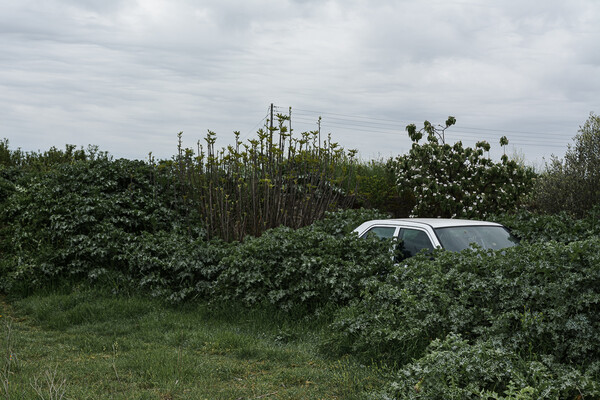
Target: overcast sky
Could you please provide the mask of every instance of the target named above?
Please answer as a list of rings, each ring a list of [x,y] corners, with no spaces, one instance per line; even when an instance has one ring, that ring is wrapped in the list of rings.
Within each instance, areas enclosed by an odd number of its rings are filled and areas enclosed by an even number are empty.
[[[295,132],[316,130],[318,117],[322,116],[322,130],[346,148],[357,148],[363,158],[389,157],[407,152],[411,145],[404,127],[410,123],[442,123],[452,114],[458,123],[447,131],[447,141],[462,140],[467,146],[485,138],[499,152],[498,139],[505,134],[509,139],[508,153],[521,155],[534,164],[553,154],[562,157],[572,139],[591,112],[600,113],[600,2],[596,0],[426,0],[422,1],[298,0],[1,0],[0,5],[0,138],[8,138],[11,147],[29,151],[74,144],[78,146],[96,145],[117,157],[145,159],[151,150],[157,158],[170,158],[177,150],[177,132],[184,131],[184,145],[192,147],[210,130],[217,132],[220,146],[233,141],[233,131],[240,131],[243,138],[249,140],[263,123],[271,102],[284,114],[292,107],[292,126]]]

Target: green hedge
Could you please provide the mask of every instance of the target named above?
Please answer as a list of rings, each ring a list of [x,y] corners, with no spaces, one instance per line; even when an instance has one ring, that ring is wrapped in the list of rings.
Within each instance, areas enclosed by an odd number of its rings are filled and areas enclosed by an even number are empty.
[[[514,234],[523,240],[529,242],[543,242],[552,240],[563,243],[568,243],[581,240],[600,235],[600,206],[588,211],[584,218],[577,218],[570,214],[563,212],[551,215],[534,213],[526,210],[521,210],[515,213],[492,216],[491,220],[501,223],[510,228]]]
[[[185,224],[192,212],[172,201],[171,191],[176,190],[168,174],[139,161],[100,159],[61,164],[47,171],[28,173],[4,180],[7,194],[0,211],[0,240],[3,251],[0,266],[4,278],[0,284],[0,290],[6,291],[20,287],[27,290],[53,285],[59,285],[83,279],[97,280],[108,272],[127,276],[140,273],[132,270],[133,262],[146,242],[153,242],[157,249],[170,243],[156,239],[167,233],[177,236],[182,245],[202,238],[202,229],[190,230]],[[157,238],[148,237],[157,234]]]
[[[300,310],[304,312],[310,312],[322,307],[336,307],[347,303],[358,296],[364,285],[364,280],[376,276],[383,276],[391,267],[391,259],[389,251],[389,243],[376,239],[364,240],[352,235],[337,237],[317,229],[303,228],[296,230],[284,227],[279,227],[268,231],[259,238],[248,238],[241,244],[231,249],[231,253],[222,259],[219,266],[221,271],[215,286],[214,296],[226,300],[238,300],[247,305],[270,304],[285,310]]]
[[[543,358],[562,365],[580,366],[585,370],[597,365],[600,359],[600,238],[593,237],[586,240],[566,244],[555,242],[527,244],[500,252],[464,251],[460,253],[438,252],[433,259],[423,256],[412,258],[404,265],[397,265],[384,282],[373,281],[362,297],[339,311],[324,343],[324,348],[336,354],[352,353],[366,361],[379,360],[391,365],[405,366],[424,357],[434,341],[443,340],[449,335],[458,334],[470,344],[477,345],[488,341],[501,344],[503,350],[528,362]],[[510,379],[501,378],[493,386],[481,383],[482,389],[502,392],[509,389]]]
[[[228,244],[218,240],[206,240],[193,204],[177,202],[180,183],[170,169],[137,161],[103,159],[59,164],[47,171],[35,171],[17,175],[5,173],[2,187],[5,197],[0,214],[1,222],[0,291],[25,294],[40,288],[67,286],[81,283],[107,286],[116,291],[138,290],[175,302],[196,298],[219,300],[240,299],[246,304],[269,303],[285,309],[297,308],[311,311],[326,304],[343,304],[358,294],[361,280],[386,266],[376,261],[387,253],[376,245],[345,235],[364,220],[385,217],[375,210],[348,210],[327,214],[326,218],[312,226],[297,230],[281,227],[270,231],[258,238],[249,237],[244,242]]]
[[[522,356],[506,349],[501,342],[492,340],[483,340],[472,343],[456,334],[450,334],[444,338],[433,340],[422,357],[406,365],[394,374],[386,388],[378,393],[372,393],[370,398],[384,400],[395,399],[399,400],[418,399],[472,399],[521,400],[598,398],[600,391],[598,362],[583,372],[573,366],[561,364],[547,357],[532,357]]]
[[[566,214],[538,215],[526,211],[494,217],[523,239],[522,245],[502,252],[469,251],[453,253],[438,251],[433,257],[419,256],[394,266],[387,241],[360,239],[348,233],[363,221],[386,217],[375,210],[345,210],[326,214],[325,218],[301,229],[279,227],[235,243],[206,239],[194,202],[181,200],[182,183],[165,164],[153,165],[138,161],[67,157],[64,162],[49,163],[40,155],[38,167],[29,169],[10,164],[0,165],[0,292],[24,295],[38,289],[85,284],[104,286],[117,292],[140,291],[175,303],[197,298],[272,307],[309,317],[322,312],[335,313],[334,321],[322,341],[323,351],[335,354],[351,354],[366,362],[387,363],[395,371],[386,390],[372,395],[381,398],[489,398],[506,399],[599,397],[600,371],[600,231],[596,209],[580,220]]]

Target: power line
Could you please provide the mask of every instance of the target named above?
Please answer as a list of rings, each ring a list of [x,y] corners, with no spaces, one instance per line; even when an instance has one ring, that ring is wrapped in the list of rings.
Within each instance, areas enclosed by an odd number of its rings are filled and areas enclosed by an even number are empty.
[[[307,116],[311,116],[311,114],[305,114],[310,113],[321,115],[330,115],[337,116],[327,118],[352,123],[360,123],[364,126],[370,126],[370,124],[385,125],[397,125],[404,130],[404,124],[408,124],[412,122],[401,120],[396,120],[377,118],[364,116],[335,113],[322,112],[313,110],[299,109],[293,109],[298,115]],[[546,132],[524,131],[504,129],[481,128],[461,125],[459,129],[481,131],[514,134],[525,134],[551,136],[565,136],[565,133],[555,132]],[[370,121],[382,121],[380,122],[368,122]],[[335,117],[343,117],[345,118],[338,118]]]
[[[318,114],[323,115],[331,115],[344,117],[351,118],[357,118],[369,120],[382,121],[390,122],[395,123],[407,123],[406,121],[377,118],[364,116],[354,115],[341,114],[337,113],[332,113],[316,111],[311,110],[299,109],[293,108],[294,112],[300,111],[301,112],[306,112]]]
[[[396,135],[404,133],[404,129],[397,125],[400,121],[385,120],[377,118],[352,116],[343,114],[327,113],[321,113],[319,114],[343,116],[349,118],[330,117],[322,121],[322,127],[339,128],[346,130],[389,135]],[[456,140],[485,140],[492,142],[500,137],[495,133],[517,133],[533,135],[540,135],[544,136],[544,145],[549,147],[564,148],[568,143],[563,134],[521,131],[514,131],[495,129],[466,127],[460,126],[460,129],[452,129],[446,132],[448,138],[461,134]],[[317,121],[307,112],[317,113],[317,111],[306,110],[302,109],[295,109],[296,118],[294,120],[300,125],[317,125]],[[534,142],[525,138],[521,139],[512,137],[510,139],[513,144],[526,145],[539,145],[539,142]],[[384,122],[370,122],[370,120],[379,121],[386,121]],[[564,140],[557,138],[557,136],[561,136]]]
[[[380,126],[393,128],[397,129],[401,127],[402,126],[396,123],[379,122],[375,122],[356,120],[350,120],[342,118],[334,117],[328,117],[327,120],[339,121],[343,121],[357,123],[362,125],[371,126]],[[305,116],[309,116],[309,114],[304,114],[300,113],[297,115]]]
[[[393,135],[404,135],[406,131],[398,129],[384,129],[377,127],[370,127],[366,125],[350,125],[324,121],[321,127],[340,127],[348,130],[372,133],[377,133]],[[455,140],[467,139],[478,140],[492,140],[499,139],[498,135],[487,132],[473,133],[475,132],[467,132],[459,130],[446,131],[446,137],[450,138],[459,134],[463,134]],[[551,138],[546,138],[543,144],[554,144],[562,146],[566,145],[566,140],[563,140]],[[294,120],[299,124],[310,125],[316,124],[315,121],[304,118],[298,118]],[[522,140],[511,138],[511,142],[526,143]]]
[[[252,133],[256,131],[257,127],[261,125],[264,121],[266,121],[269,116],[270,110],[268,110],[267,113],[264,118],[259,121],[254,127],[247,131],[247,133],[240,139],[243,141]]]
[[[319,119],[321,122],[320,129],[331,129],[362,132],[374,134],[389,135],[395,135],[399,139],[409,141],[405,131],[408,121],[379,118],[360,115],[354,115],[293,108],[294,114],[293,120],[296,126],[307,126],[311,127],[310,131],[316,131],[319,127]],[[449,144],[461,141],[469,142],[483,140],[493,143],[500,138],[500,134],[509,136],[510,144],[526,147],[543,146],[548,148],[565,149],[572,138],[567,138],[564,133],[556,132],[543,132],[488,128],[482,128],[460,125],[446,131],[446,137]],[[291,107],[273,106],[278,114],[287,115]],[[321,119],[324,115],[327,118]]]
[[[483,132],[482,133],[466,132],[459,130],[446,131],[446,137],[451,137],[456,134],[462,134],[461,137],[474,138],[486,138],[499,139],[498,135],[495,135],[491,133],[487,133]],[[550,142],[559,143],[566,143],[570,140],[565,139],[563,140],[556,138],[544,138],[544,143]],[[510,137],[508,138],[510,141],[521,140],[517,138],[513,138]],[[524,140],[531,139],[533,138],[524,138]]]
[[[473,130],[484,131],[498,132],[509,133],[528,134],[539,135],[559,135],[564,136],[564,134],[563,133],[551,132],[537,132],[525,131],[503,130],[497,129],[483,128],[479,128],[460,126],[461,129]]]

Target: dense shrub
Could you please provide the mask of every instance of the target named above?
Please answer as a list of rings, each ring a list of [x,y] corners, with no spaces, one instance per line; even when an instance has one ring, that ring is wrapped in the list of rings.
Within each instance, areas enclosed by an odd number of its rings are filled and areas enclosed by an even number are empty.
[[[285,272],[291,274],[293,264],[308,279],[298,306],[328,302],[345,301],[357,293],[359,277],[368,276],[376,266],[372,263],[362,269],[361,263],[365,256],[352,254],[352,245],[359,251],[367,251],[364,241],[353,244],[341,237],[365,220],[386,216],[373,210],[348,210],[330,214],[316,225],[299,232],[283,229],[271,233],[263,239],[249,239],[239,250],[229,250],[235,247],[216,240],[207,241],[200,223],[218,215],[198,215],[199,206],[191,200],[195,195],[185,196],[198,187],[188,175],[199,171],[188,170],[189,152],[184,151],[172,162],[113,160],[104,153],[80,151],[69,145],[64,152],[53,149],[44,153],[26,153],[8,150],[8,142],[4,141],[0,147],[3,163],[0,167],[0,200],[4,204],[1,211],[0,250],[1,291],[25,292],[50,285],[67,285],[77,282],[91,282],[120,290],[141,289],[148,293],[175,301],[196,297],[228,298],[231,294],[225,290],[221,293],[214,292],[212,287],[224,268],[228,273],[219,281],[227,288],[226,280],[245,279],[235,275],[235,269],[220,261],[228,252],[233,251],[226,261],[238,265],[235,256],[257,245],[257,256],[276,245],[268,240],[287,231],[284,245],[277,254],[290,266]],[[195,160],[210,174],[226,164],[240,173],[251,173],[234,168],[230,158],[222,159]],[[249,151],[257,157],[256,163],[277,163],[277,149],[270,148],[268,153],[258,153],[255,145]],[[281,307],[292,307],[296,294],[282,295],[277,301],[269,291],[269,300]],[[294,293],[294,279],[277,282],[277,290]],[[294,240],[305,240],[314,244],[315,252],[300,247],[294,250]],[[292,158],[320,154],[316,150],[309,154],[289,150]],[[277,278],[261,266],[264,281]],[[335,146],[331,143],[329,152],[322,152],[324,158],[333,157]],[[241,296],[246,300],[255,294],[249,290]],[[318,160],[309,160],[313,166],[321,165]],[[300,254],[315,257],[300,260]],[[246,267],[242,264],[240,274],[245,274]],[[302,207],[311,206],[309,202],[301,202]],[[257,264],[269,264],[257,258]],[[325,202],[318,207],[328,207]]]
[[[14,150],[10,149],[8,139],[5,138],[0,140],[0,166],[5,168],[16,167],[25,171],[41,171],[51,169],[52,167],[67,163],[86,160],[110,159],[109,153],[99,150],[98,146],[89,145],[87,149],[77,149],[75,145],[66,144],[64,151],[52,146],[48,151],[28,152],[18,149]]]
[[[408,216],[413,206],[413,200],[411,195],[400,190],[396,183],[397,180],[394,159],[390,158],[387,160],[371,160],[364,162],[354,164],[354,175],[350,178],[355,180],[354,185],[354,192],[355,205],[362,207],[369,208],[378,209],[396,218]]]
[[[554,363],[548,359],[526,360],[517,354],[507,350],[500,343],[489,340],[470,343],[459,335],[450,334],[444,338],[433,340],[422,357],[408,364],[399,370],[383,392],[370,396],[375,399],[395,399],[399,400],[418,399],[495,399],[499,400],[576,399],[600,396],[600,385],[597,380],[597,371],[583,374],[575,368]]]
[[[89,146],[87,150],[82,149],[78,149],[73,145],[66,145],[64,150],[60,150],[54,147],[44,152],[26,152],[19,149],[14,150],[10,149],[8,139],[0,139],[0,204],[7,200],[9,196],[17,190],[27,186],[32,177],[50,170],[62,164],[68,164],[84,160],[109,160],[110,156],[105,152],[99,151],[96,146]]]
[[[145,243],[152,242],[157,252],[165,253],[174,245],[167,240],[156,240],[170,233],[177,237],[182,246],[189,246],[189,242],[202,238],[202,230],[191,231],[183,223],[189,215],[189,210],[183,209],[172,201],[170,177],[159,170],[139,161],[98,159],[59,165],[47,172],[31,174],[22,185],[14,184],[11,195],[7,197],[0,214],[3,225],[1,233],[3,253],[0,263],[4,277],[0,289],[7,290],[15,285],[24,289],[40,287],[49,283],[85,279],[98,280],[109,271],[127,276],[138,276],[141,271],[132,271],[136,255]],[[161,235],[154,238],[147,235]]]
[[[588,120],[580,127],[579,132],[574,138],[575,143],[574,147],[569,146],[563,161],[554,156],[546,166],[546,170],[537,181],[535,189],[532,193],[532,205],[544,213],[556,213],[564,211],[580,217],[584,215],[600,203],[600,116],[590,113]]]
[[[559,363],[582,365],[588,365],[600,359],[600,238],[594,237],[587,240],[568,244],[553,242],[525,245],[508,249],[502,252],[466,251],[460,253],[440,252],[432,260],[425,256],[412,257],[405,265],[396,266],[384,282],[373,281],[362,297],[340,311],[332,326],[325,347],[338,353],[353,353],[366,360],[375,359],[404,366],[414,359],[421,358],[432,341],[445,338],[450,333],[460,334],[466,340],[492,340],[503,344],[506,350],[521,355],[547,356]]]
[[[349,234],[356,227],[366,220],[386,218],[386,214],[370,209],[349,209],[326,213],[325,217],[310,226],[294,230],[288,227],[280,227],[268,230],[261,237],[247,237],[243,242],[228,249],[228,255],[223,258],[218,266],[219,273],[212,298],[216,300],[237,300],[247,305],[268,304],[284,310],[293,310],[301,314],[314,311],[322,307],[334,308],[347,303],[351,299],[357,296],[364,286],[365,279],[375,276],[382,276],[391,266],[388,243],[383,243],[377,240],[364,240]]]
[[[567,243],[583,240],[595,235],[596,236],[600,235],[600,205],[590,211],[584,218],[576,218],[571,214],[564,211],[553,215],[536,213],[526,210],[521,210],[515,213],[508,213],[489,217],[491,220],[501,223],[511,229],[512,233],[521,239],[530,242],[544,242],[553,240],[558,242]]]
[[[414,143],[409,153],[396,158],[395,165],[398,189],[413,196],[411,215],[418,217],[447,217],[484,218],[491,213],[500,213],[516,209],[523,196],[529,192],[534,172],[503,155],[501,163],[496,163],[484,155],[484,151],[489,151],[490,145],[486,142],[478,142],[476,148],[464,147],[460,141],[451,146],[438,139],[437,132],[431,124],[426,121],[422,131],[416,131],[415,125],[408,125],[407,130]],[[427,143],[418,144],[423,135],[423,130],[428,133]],[[451,116],[443,130],[455,123]],[[508,144],[507,138],[502,138],[501,144]]]
[[[215,296],[224,300],[235,299],[247,305],[270,304],[285,310],[313,311],[323,306],[337,306],[345,304],[357,296],[363,288],[365,279],[375,276],[384,275],[391,265],[391,258],[389,254],[389,243],[375,239],[365,240],[353,235],[337,237],[318,229],[304,228],[295,230],[285,227],[279,227],[267,231],[259,238],[248,237],[244,242],[232,249],[230,255],[222,259],[220,266],[221,271],[215,287]]]
[[[271,230],[262,238],[250,238],[241,245],[229,245],[218,240],[206,241],[193,206],[176,202],[182,190],[172,169],[137,161],[100,159],[63,164],[48,171],[35,173],[21,186],[7,181],[7,199],[0,215],[5,223],[1,232],[3,255],[0,259],[0,271],[4,277],[0,290],[24,292],[49,285],[62,285],[78,282],[91,282],[120,290],[140,289],[171,301],[179,301],[193,297],[221,299],[237,298],[247,303],[269,302],[285,309],[294,307],[311,309],[329,302],[333,304],[346,302],[358,293],[360,280],[383,268],[376,260],[385,251],[357,239],[343,236],[365,220],[386,216],[374,210],[349,210],[326,214],[327,218],[313,226],[297,231],[287,228]],[[220,286],[218,290],[212,290],[217,280]],[[256,280],[247,279],[253,273]]]
[[[192,238],[187,233],[162,231],[154,233],[146,232],[139,235],[129,237],[130,242],[126,248],[126,260],[127,269],[116,277],[128,283],[128,287],[133,287],[151,295],[166,300],[172,304],[199,298],[204,300],[212,297],[214,284],[221,271],[219,264],[221,259],[227,255],[231,245],[218,240],[207,241],[201,238]],[[110,280],[114,274],[109,271],[103,271],[105,275],[104,279],[109,287],[115,287],[115,282]]]
[[[373,238],[361,239],[348,233],[365,220],[385,218],[388,214],[366,209],[327,212],[338,189],[326,179],[318,183],[331,192],[323,197],[316,186],[309,188],[320,212],[295,215],[307,219],[324,214],[325,218],[303,228],[278,227],[236,243],[208,240],[200,222],[232,211],[225,206],[218,214],[198,214],[200,207],[189,194],[199,182],[180,174],[195,173],[201,160],[191,160],[188,153],[171,162],[112,161],[109,157],[71,150],[32,155],[7,151],[7,141],[0,144],[0,292],[25,293],[34,289],[88,282],[118,291],[139,290],[175,303],[195,298],[240,302],[248,306],[263,305],[310,316],[323,311],[337,311],[331,329],[323,338],[323,349],[334,354],[352,354],[366,362],[384,362],[397,368],[386,391],[373,395],[378,398],[473,398],[512,399],[600,397],[600,249],[598,209],[593,207],[583,219],[575,219],[572,212],[551,216],[522,211],[493,217],[524,239],[522,246],[495,253],[477,250],[454,253],[439,251],[432,256],[421,255],[393,266],[389,242]],[[423,204],[414,209],[423,215],[444,215],[449,212],[470,217],[482,211],[502,211],[515,206],[532,173],[507,160],[495,165],[483,157],[484,144],[475,149],[463,149],[461,144],[450,147],[430,139],[428,145],[414,146],[404,170],[413,194],[422,195]],[[435,190],[448,194],[462,191],[447,203],[426,194]],[[267,191],[272,189],[269,176],[255,182]],[[217,179],[209,189],[218,191],[222,171],[214,171]],[[476,189],[483,194],[476,203],[471,202]],[[302,178],[299,182],[306,189],[313,183]],[[296,189],[283,185],[279,194]],[[276,210],[263,208],[265,218]],[[473,174],[470,182],[460,168]],[[379,180],[372,185],[373,192],[382,184]],[[299,203],[310,208],[312,200]]]
[[[12,172],[8,170],[2,166],[0,166],[0,204],[2,204],[9,196],[13,194],[17,187],[14,181],[17,180],[13,177],[11,180],[10,176]]]

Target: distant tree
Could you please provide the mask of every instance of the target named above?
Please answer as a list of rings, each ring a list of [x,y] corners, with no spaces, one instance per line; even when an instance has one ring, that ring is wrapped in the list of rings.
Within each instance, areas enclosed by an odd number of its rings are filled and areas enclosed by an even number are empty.
[[[574,138],[574,146],[569,145],[563,161],[554,155],[546,166],[546,171],[539,177],[533,196],[533,205],[543,212],[551,213],[566,211],[577,216],[582,216],[595,207],[600,207],[600,116],[592,112],[584,124],[579,128],[578,133]]]

